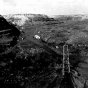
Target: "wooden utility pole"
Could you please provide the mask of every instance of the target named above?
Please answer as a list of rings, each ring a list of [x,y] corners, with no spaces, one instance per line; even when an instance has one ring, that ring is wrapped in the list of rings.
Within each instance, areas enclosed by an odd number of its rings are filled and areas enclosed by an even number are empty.
[[[69,59],[69,54],[68,45],[64,45],[63,48],[63,69],[62,70],[63,76],[65,72],[68,72],[69,74],[70,70],[70,66]]]

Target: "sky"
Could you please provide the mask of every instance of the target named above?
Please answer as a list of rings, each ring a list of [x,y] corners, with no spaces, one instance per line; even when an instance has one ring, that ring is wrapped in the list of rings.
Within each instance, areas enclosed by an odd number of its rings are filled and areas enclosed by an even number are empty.
[[[77,14],[75,15],[80,14],[88,14],[88,0],[0,0],[0,13],[1,15],[14,14],[43,14],[51,16],[56,15],[72,15]]]

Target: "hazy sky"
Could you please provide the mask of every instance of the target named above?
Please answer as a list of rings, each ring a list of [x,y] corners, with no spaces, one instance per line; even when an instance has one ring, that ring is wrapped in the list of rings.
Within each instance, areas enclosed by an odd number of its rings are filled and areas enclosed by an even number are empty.
[[[21,14],[19,13],[27,14],[25,13],[39,14],[54,15],[62,15],[77,14],[88,14],[88,0],[0,0],[0,13],[1,15],[6,14]]]

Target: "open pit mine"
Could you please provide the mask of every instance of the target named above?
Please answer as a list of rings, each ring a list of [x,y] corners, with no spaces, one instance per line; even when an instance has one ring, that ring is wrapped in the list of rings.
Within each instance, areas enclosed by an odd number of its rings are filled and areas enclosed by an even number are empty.
[[[82,19],[85,16],[60,16],[54,17],[52,18],[45,15],[39,14],[16,14],[12,15],[0,15],[0,88],[88,88],[88,18]],[[79,19],[76,18],[78,17]]]

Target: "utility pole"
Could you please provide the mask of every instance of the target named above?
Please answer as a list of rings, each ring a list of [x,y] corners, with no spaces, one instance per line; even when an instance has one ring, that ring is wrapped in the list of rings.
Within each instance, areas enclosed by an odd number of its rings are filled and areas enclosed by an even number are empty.
[[[62,72],[63,76],[65,72],[69,72],[68,73],[70,72],[70,67],[69,58],[69,54],[68,45],[64,45],[63,48],[63,63],[62,67],[63,65],[62,69],[63,67]]]

